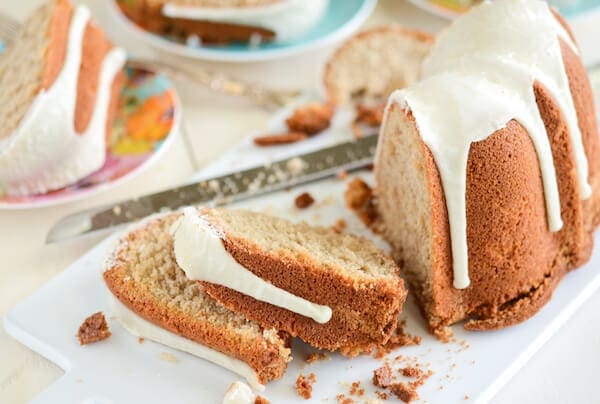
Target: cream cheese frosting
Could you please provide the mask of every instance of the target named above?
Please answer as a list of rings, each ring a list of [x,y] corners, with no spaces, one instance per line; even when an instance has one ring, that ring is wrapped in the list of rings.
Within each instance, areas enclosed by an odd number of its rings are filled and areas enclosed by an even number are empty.
[[[109,292],[109,302],[111,312],[119,322],[127,331],[136,336],[151,340],[175,349],[180,350],[209,361],[229,370],[245,378],[252,387],[260,391],[264,391],[264,385],[261,384],[256,373],[249,365],[242,361],[231,357],[213,349],[178,335],[160,327],[146,320],[128,308]]]
[[[319,323],[326,323],[331,319],[332,311],[330,307],[310,302],[287,291],[279,288],[257,276],[237,262],[224,247],[220,234],[199,216],[196,208],[184,208],[182,217],[173,224],[172,232],[176,261],[189,279],[204,281],[224,286],[256,299],[310,318]]]
[[[455,21],[438,39],[422,67],[422,81],[411,87],[394,92],[388,102],[388,109],[393,102],[412,112],[421,137],[432,153],[441,177],[449,218],[454,277],[454,287],[461,289],[469,286],[466,208],[466,175],[468,156],[471,143],[485,139],[513,119],[525,127],[535,147],[541,169],[549,230],[555,232],[562,228],[559,193],[550,142],[536,102],[533,85],[538,80],[551,94],[565,117],[575,157],[578,180],[582,198],[590,198],[591,190],[587,177],[588,165],[583,147],[582,138],[563,60],[559,39],[563,40],[573,51],[577,50],[572,40],[556,19],[546,3],[538,0],[497,0],[483,3]]]
[[[41,91],[35,98],[18,128],[7,138],[0,140],[0,193],[17,196],[21,196],[42,193],[69,185],[98,169],[104,164],[106,152],[105,135],[107,116],[111,95],[111,87],[115,76],[125,63],[126,55],[123,49],[114,48],[105,56],[101,67],[93,115],[84,133],[77,134],[74,127],[74,119],[77,95],[77,84],[82,54],[83,36],[91,14],[85,6],[79,6],[75,8],[70,24],[65,60],[61,70],[55,81],[49,89]]]
[[[282,42],[291,40],[301,35],[316,25],[325,12],[330,0],[284,0],[279,2],[262,6],[218,8],[200,7],[179,5],[175,3],[166,3],[161,10],[166,17],[209,21],[264,28],[274,32],[276,42]]]
[[[232,383],[225,395],[223,400],[223,404],[254,404],[257,396],[251,389],[248,385],[239,381],[235,381],[237,382]]]

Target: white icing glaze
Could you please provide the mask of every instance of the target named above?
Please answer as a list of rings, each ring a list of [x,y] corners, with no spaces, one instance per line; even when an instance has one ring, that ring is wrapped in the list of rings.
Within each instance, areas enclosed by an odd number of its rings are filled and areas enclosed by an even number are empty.
[[[565,117],[576,161],[578,179],[582,198],[588,198],[592,192],[587,180],[588,167],[577,118],[561,52],[559,38],[563,40],[576,52],[575,45],[554,17],[546,3],[536,0],[498,0],[482,4],[458,19],[440,36],[423,65],[423,80],[412,87],[394,92],[387,104],[398,103],[412,112],[421,136],[433,155],[440,174],[445,195],[449,218],[455,288],[469,287],[466,209],[466,172],[469,149],[472,142],[483,140],[515,118],[528,131],[537,152],[543,182],[549,230],[554,232],[562,228],[559,196],[554,164],[549,139],[536,102],[533,86],[536,79],[551,93]]]
[[[219,234],[199,216],[195,208],[185,208],[181,219],[173,224],[172,232],[174,241],[174,250],[177,263],[183,270],[189,279],[204,281],[224,286],[254,298],[291,311],[298,314],[311,318],[319,323],[326,323],[331,319],[332,311],[330,307],[313,303],[275,286],[257,276],[237,262],[225,248]]]
[[[252,387],[260,391],[264,391],[264,385],[261,384],[256,373],[249,365],[242,361],[231,357],[213,349],[178,335],[160,327],[146,320],[135,313],[124,305],[115,297],[109,292],[109,302],[111,312],[123,327],[133,335],[154,341],[178,350],[186,352],[214,363],[235,373],[245,378]]]
[[[69,29],[66,55],[62,69],[51,87],[37,95],[19,126],[14,133],[0,142],[0,193],[18,196],[42,193],[71,184],[100,168],[104,164],[106,151],[105,140],[105,129],[113,79],[124,64],[126,56],[122,49],[114,48],[107,54],[102,63],[93,115],[84,133],[77,134],[74,127],[74,120],[77,92],[77,80],[81,61],[83,38],[90,11],[84,6],[78,6],[74,11]]]
[[[245,7],[215,8],[184,6],[173,3],[164,4],[162,11],[164,15],[169,17],[211,21],[264,28],[274,32],[276,42],[282,42],[291,40],[301,35],[313,27],[325,13],[329,0],[286,0],[270,5]]]
[[[238,381],[232,383],[225,395],[223,400],[223,404],[254,404],[257,396],[254,393],[249,386],[242,382]]]

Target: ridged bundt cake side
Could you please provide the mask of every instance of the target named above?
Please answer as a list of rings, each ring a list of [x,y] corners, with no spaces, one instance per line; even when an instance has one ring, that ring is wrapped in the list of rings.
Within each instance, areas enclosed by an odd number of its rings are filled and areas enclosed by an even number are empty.
[[[460,250],[453,247],[447,202],[448,192],[456,192],[442,181],[440,163],[424,138],[427,127],[415,117],[424,111],[404,99],[391,97],[382,130],[376,167],[378,203],[384,234],[392,246],[395,259],[402,262],[404,273],[433,331],[441,336],[446,335],[446,326],[466,319],[465,328],[475,330],[497,329],[524,321],[536,313],[550,298],[554,289],[565,274],[588,260],[592,249],[593,231],[598,224],[600,184],[600,147],[593,98],[586,72],[576,51],[561,38],[560,49],[588,166],[587,181],[592,188],[591,196],[584,195],[574,156],[573,141],[564,112],[552,91],[537,79],[532,86],[536,106],[550,142],[551,156],[555,169],[562,228],[557,231],[549,231],[547,191],[540,169],[542,159],[537,151],[530,133],[516,116],[506,122],[488,122],[490,129],[487,136],[470,144],[466,167],[465,211],[468,276],[463,285],[456,285],[456,269],[453,262]],[[444,99],[447,108],[458,113],[453,117],[463,123],[469,120],[460,114],[480,114],[485,117],[494,106],[483,102],[478,110],[466,108],[454,99]],[[503,7],[541,7],[538,1],[499,0],[493,3],[501,12]],[[449,149],[457,145],[449,141],[443,145]],[[568,30],[563,20],[556,16],[556,21]],[[500,23],[511,20],[494,15]],[[484,79],[493,78],[493,67]]]

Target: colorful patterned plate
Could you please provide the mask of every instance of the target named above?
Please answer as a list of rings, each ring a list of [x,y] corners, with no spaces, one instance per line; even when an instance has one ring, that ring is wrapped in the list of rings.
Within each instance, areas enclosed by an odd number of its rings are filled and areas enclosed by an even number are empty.
[[[75,201],[112,188],[123,182],[131,179],[156,162],[172,142],[180,122],[181,108],[175,89],[165,76],[152,72],[138,69],[126,68],[127,81],[121,95],[117,114],[109,141],[106,162],[102,168],[72,185],[62,189],[43,194],[25,197],[0,196],[0,209],[25,209],[45,207]]]
[[[211,45],[200,46],[186,44],[183,40],[151,33],[139,27],[122,14],[116,0],[109,0],[109,7],[115,19],[125,26],[133,34],[152,46],[168,52],[192,58],[228,62],[247,62],[272,60],[298,54],[323,47],[345,39],[358,29],[371,13],[377,4],[377,0],[330,0],[328,7],[321,21],[312,29],[293,41],[282,43],[269,43],[252,46],[245,44]]]

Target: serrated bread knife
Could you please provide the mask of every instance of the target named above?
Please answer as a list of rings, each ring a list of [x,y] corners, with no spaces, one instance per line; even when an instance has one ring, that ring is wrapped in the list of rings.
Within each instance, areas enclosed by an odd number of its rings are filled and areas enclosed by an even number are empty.
[[[372,135],[257,167],[185,185],[110,205],[90,209],[64,217],[52,227],[47,236],[46,242],[50,243],[75,237],[135,221],[154,213],[177,209],[183,206],[203,204],[218,206],[274,191],[325,178],[344,170],[348,171],[367,166],[373,161],[378,136]]]

